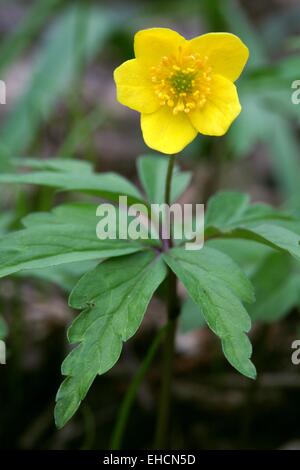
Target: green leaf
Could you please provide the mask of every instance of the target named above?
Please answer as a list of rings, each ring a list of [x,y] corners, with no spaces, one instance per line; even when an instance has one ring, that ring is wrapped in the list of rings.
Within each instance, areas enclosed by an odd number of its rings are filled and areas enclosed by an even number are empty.
[[[9,229],[10,224],[13,222],[14,218],[14,213],[12,212],[8,212],[4,212],[1,214],[0,215],[0,235],[2,235],[6,233]]]
[[[31,74],[31,79],[22,95],[13,108],[3,126],[1,133],[1,146],[12,156],[21,152],[31,144],[37,131],[42,123],[49,117],[56,104],[63,94],[69,91],[69,86],[80,74],[84,65],[90,61],[101,51],[117,22],[117,15],[97,5],[83,5],[77,3],[66,8],[53,24],[51,30],[46,36],[45,42],[40,49],[36,63]]]
[[[291,89],[285,83],[291,84],[297,76],[296,71],[299,67],[299,60],[297,56],[295,62],[289,73],[284,73],[284,59],[272,68],[258,69],[254,74],[243,79],[239,92],[242,105],[245,111],[236,122],[228,134],[229,147],[234,154],[240,157],[244,157],[253,149],[255,145],[263,143],[268,149],[275,177],[278,182],[283,195],[288,200],[291,207],[299,207],[299,191],[298,176],[300,167],[298,158],[299,152],[299,145],[294,127],[292,123],[300,118],[299,107],[294,105],[291,100]],[[274,129],[278,130],[275,134]]]
[[[228,239],[219,238],[206,241],[206,246],[214,248],[226,254],[234,260],[239,265],[249,278],[255,273],[258,267],[273,250],[273,249],[263,244],[251,240],[239,239]]]
[[[260,243],[247,239],[224,239],[223,238],[210,240],[206,245],[217,249],[229,255],[247,274],[253,284],[257,301],[248,308],[252,320],[264,322],[273,322],[279,320],[291,311],[291,309],[298,305],[300,288],[300,269],[297,261],[294,261],[288,253],[280,252]]]
[[[299,222],[293,215],[288,212],[283,212],[268,205],[263,203],[250,204],[247,208],[237,221],[232,224],[231,223],[231,227],[236,226],[252,226],[255,224],[267,221],[277,225],[289,227],[292,222],[294,224]]]
[[[249,205],[245,195],[237,193],[225,193],[216,194],[209,202],[206,214],[206,221],[205,236],[206,240],[212,239],[217,237],[224,238],[237,238],[255,241],[266,245],[274,249],[287,252],[300,261],[300,243],[299,225],[297,219],[292,215],[283,213],[274,209],[267,205],[263,204],[257,204]]]
[[[166,268],[161,258],[151,251],[105,261],[82,278],[72,292],[70,298],[70,306],[77,309],[84,309],[82,313],[76,318],[69,330],[69,339],[71,343],[81,343],[69,355],[62,364],[62,374],[67,376],[57,394],[57,403],[55,411],[56,424],[60,429],[72,417],[85,397],[92,383],[97,375],[105,373],[115,364],[119,357],[122,349],[122,343],[132,337],[139,327],[149,303],[155,291],[165,278],[166,274]]]
[[[140,180],[150,203],[160,204],[164,203],[164,198],[165,184],[168,167],[168,158],[174,158],[156,155],[146,155],[140,157],[138,160],[138,171]],[[178,167],[175,167],[172,180],[171,199],[173,201],[177,200],[187,188],[191,179],[191,172],[181,172]]]
[[[199,306],[208,325],[221,339],[224,353],[229,362],[240,372],[246,376],[252,378],[256,376],[255,368],[250,359],[252,350],[250,342],[245,333],[249,331],[251,324],[250,318],[241,301],[250,302],[254,300],[253,288],[250,282],[236,264],[226,255],[211,248],[205,247],[200,251],[196,252],[187,251],[182,248],[174,248],[164,255],[165,260],[184,285],[193,301]]]
[[[245,111],[236,122],[228,134],[229,147],[233,153],[243,158],[253,149],[255,145],[263,143],[268,149],[274,173],[284,197],[289,200],[290,207],[299,207],[299,186],[297,176],[299,172],[299,145],[294,127],[292,123],[300,118],[299,106],[295,106],[291,100],[291,89],[285,85],[294,81],[299,67],[299,57],[294,57],[295,62],[289,58],[278,61],[276,65],[258,69],[243,79],[239,90],[241,102]],[[287,61],[291,62],[291,67],[284,67]],[[275,128],[277,132],[273,133]]]
[[[189,296],[182,305],[180,314],[179,319],[179,326],[182,333],[186,333],[203,327],[206,323],[202,313],[198,305],[197,306]]]
[[[96,108],[88,114],[84,114],[83,116],[78,116],[66,137],[57,152],[58,155],[68,157],[77,153],[79,149],[89,149],[94,134],[99,131],[100,126],[102,126],[106,119],[106,115],[104,110]],[[90,155],[86,154],[86,158],[90,158]]]
[[[258,241],[256,242],[262,243],[276,250],[284,251],[288,253],[300,262],[300,248],[299,244],[300,240],[300,235],[297,234],[283,227],[270,224],[262,224],[257,226],[234,229],[230,231],[220,232],[220,235],[225,238],[237,238]]]
[[[80,172],[80,174],[84,173],[88,173],[88,174],[93,172],[93,168],[91,163],[86,161],[76,159],[64,158],[48,158],[44,159],[38,158],[16,158],[12,159],[12,163],[15,167],[20,168],[27,168],[37,170],[46,170],[63,172],[67,173],[71,172],[72,173]]]
[[[91,173],[86,170],[82,172],[70,171],[38,171],[30,173],[18,174],[0,174],[0,183],[34,184],[57,188],[70,191],[78,191],[102,197],[117,202],[120,195],[124,195],[128,196],[128,203],[137,202],[142,202],[143,199],[136,187],[120,175],[113,173],[103,173],[101,174]]]
[[[72,262],[113,257],[133,253],[142,250],[146,247],[136,241],[116,239],[99,240],[96,235],[96,226],[98,221],[96,217],[96,207],[91,204],[70,204],[61,206],[50,213],[39,213],[28,216],[24,219],[25,229],[8,234],[1,239],[0,244],[1,260],[0,277],[26,269],[37,269]]]
[[[273,168],[277,179],[280,184],[282,192],[285,198],[290,200],[290,206],[300,208],[299,174],[300,170],[299,156],[300,148],[297,136],[292,127],[289,123],[285,116],[279,116],[279,115],[273,118],[273,126],[272,130],[267,136],[267,145],[270,150],[270,155],[272,159]],[[292,107],[296,108],[298,107],[291,103]],[[275,127],[276,132],[272,131]]]
[[[300,286],[300,273],[295,264],[290,256],[284,253],[277,252],[273,252],[266,257],[260,265],[252,277],[252,281],[256,292],[256,301],[254,305],[250,307],[249,312],[252,319],[267,322],[273,322],[278,320],[290,312],[292,308],[298,305]]]
[[[17,28],[13,28],[11,33],[3,38],[0,50],[0,70],[2,73],[4,69],[29,45],[33,38],[39,31],[43,25],[52,14],[54,10],[58,7],[62,0],[44,0],[41,4],[40,0],[36,0],[29,10],[27,15],[20,23]]]
[[[31,278],[37,281],[56,284],[60,288],[67,292],[71,292],[74,286],[83,275],[85,273],[95,267],[98,262],[97,260],[90,260],[86,261],[75,262],[64,264],[52,266],[41,269],[26,269],[25,271],[21,271],[15,274],[18,278],[22,278],[27,279]]]
[[[214,227],[222,230],[236,228],[242,226],[251,226],[260,222],[268,220],[276,223],[284,221],[288,222],[296,220],[292,215],[282,212],[262,203],[250,204],[250,199],[248,195],[241,193],[227,191],[229,192],[219,192],[209,200],[205,216],[206,233],[210,231],[210,227]]]
[[[264,101],[264,97],[260,96],[257,96],[257,89],[255,86],[253,91],[245,90],[244,91],[242,85],[239,91],[241,103],[245,112],[241,113],[240,117],[235,123],[228,134],[228,141],[229,147],[233,154],[240,158],[243,158],[249,154],[258,143],[264,142],[266,137],[270,130],[272,123],[272,111],[267,108]]]
[[[205,216],[205,224],[207,227],[211,226],[224,228],[239,220],[239,219],[249,205],[249,197],[248,195],[236,192],[221,192],[209,199]]]

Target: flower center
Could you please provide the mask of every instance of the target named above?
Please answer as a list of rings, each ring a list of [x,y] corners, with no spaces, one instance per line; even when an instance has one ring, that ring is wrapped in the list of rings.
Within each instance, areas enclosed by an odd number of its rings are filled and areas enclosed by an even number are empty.
[[[177,59],[172,56],[168,57],[164,56],[157,67],[151,67],[151,78],[155,92],[159,99],[162,106],[166,105],[173,109],[173,113],[183,112],[188,113],[192,110],[197,108],[201,108],[205,105],[207,98],[211,92],[210,86],[212,69],[207,64],[208,57],[200,57],[198,53],[185,56],[182,56]]]
[[[176,94],[179,95],[183,92],[187,93],[191,93],[193,88],[193,86],[192,82],[194,78],[194,74],[190,72],[186,73],[185,73],[181,70],[177,70],[169,79],[170,84],[174,89]]]

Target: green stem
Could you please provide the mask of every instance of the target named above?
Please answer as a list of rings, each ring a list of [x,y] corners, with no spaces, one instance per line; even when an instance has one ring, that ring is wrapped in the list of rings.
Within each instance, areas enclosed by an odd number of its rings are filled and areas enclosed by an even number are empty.
[[[169,426],[171,402],[171,391],[173,366],[175,339],[177,324],[176,318],[168,321],[164,344],[164,353],[162,369],[162,381],[159,401],[157,423],[155,439],[155,449],[163,449],[167,448],[169,434],[168,430]],[[173,294],[174,296],[174,289]]]
[[[167,171],[165,189],[165,195],[164,200],[165,204],[170,205],[171,194],[171,190],[172,178],[175,162],[175,156],[170,156],[169,159],[168,167]]]
[[[167,282],[167,322],[166,333],[164,341],[164,353],[162,369],[162,379],[158,411],[157,425],[155,439],[155,449],[162,449],[168,447],[168,440],[169,432],[168,432],[170,416],[171,395],[172,377],[174,356],[176,331],[177,327],[177,319],[179,312],[179,301],[177,291],[177,281],[176,276],[169,267]],[[165,203],[169,205],[171,197],[171,188],[175,157],[170,157],[166,180],[165,193]],[[167,250],[172,247],[172,236],[168,242]],[[172,234],[172,227],[170,227],[170,234]]]
[[[129,386],[119,411],[117,420],[113,432],[111,440],[110,449],[113,450],[120,450],[122,442],[124,433],[130,412],[138,390],[141,383],[153,360],[164,335],[165,335],[165,328],[162,328],[155,337],[149,348],[146,356]]]

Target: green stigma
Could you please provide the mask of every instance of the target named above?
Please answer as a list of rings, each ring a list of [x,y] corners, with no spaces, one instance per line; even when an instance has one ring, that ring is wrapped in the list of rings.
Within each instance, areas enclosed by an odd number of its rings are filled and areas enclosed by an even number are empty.
[[[194,74],[192,73],[184,73],[181,71],[176,71],[170,78],[170,83],[172,87],[173,87],[176,94],[184,93],[188,94],[192,92],[193,88],[193,84]]]

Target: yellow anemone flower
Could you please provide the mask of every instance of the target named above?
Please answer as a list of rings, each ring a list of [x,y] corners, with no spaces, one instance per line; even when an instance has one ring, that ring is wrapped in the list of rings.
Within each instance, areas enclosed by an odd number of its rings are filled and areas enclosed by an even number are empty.
[[[241,111],[241,107],[234,82],[240,75],[247,61],[249,54],[248,49],[237,36],[227,33],[210,33],[188,40],[173,30],[164,28],[153,28],[136,32],[134,42],[135,59],[126,61],[115,70],[114,77],[117,88],[117,98],[120,103],[141,113],[141,127],[145,143],[151,148],[167,154],[174,154],[180,151],[194,139],[198,132],[205,135],[218,136],[225,134],[231,124]]]

